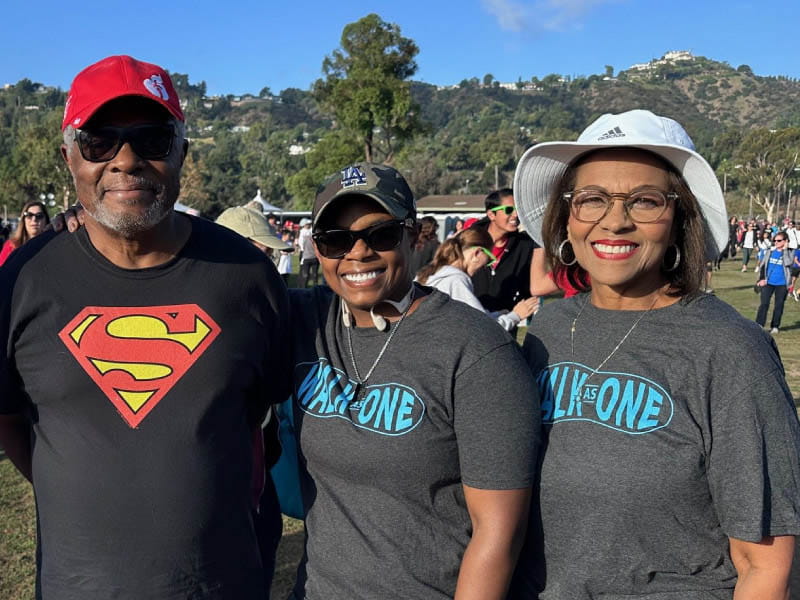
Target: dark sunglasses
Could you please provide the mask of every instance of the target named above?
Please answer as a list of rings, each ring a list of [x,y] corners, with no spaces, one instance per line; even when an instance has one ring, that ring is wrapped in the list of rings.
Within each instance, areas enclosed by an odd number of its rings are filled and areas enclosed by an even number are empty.
[[[372,250],[380,252],[392,250],[398,246],[402,240],[404,228],[413,226],[413,220],[409,218],[403,220],[397,219],[378,223],[360,230],[330,230],[317,232],[311,235],[322,257],[334,259],[343,257],[350,251],[358,240],[363,240]]]
[[[44,220],[46,215],[42,212],[27,212],[27,211],[22,214],[22,216],[27,219],[31,219],[37,221]]]
[[[516,210],[515,206],[501,205],[490,209],[490,212],[494,212],[496,213],[502,211],[507,215],[511,215]]]
[[[94,129],[76,129],[76,138],[81,154],[85,160],[92,162],[107,162],[114,158],[125,143],[129,143],[134,152],[141,158],[147,160],[158,160],[166,158],[171,151],[175,134],[175,128],[170,124],[143,124],[127,127],[119,127],[107,126]]]

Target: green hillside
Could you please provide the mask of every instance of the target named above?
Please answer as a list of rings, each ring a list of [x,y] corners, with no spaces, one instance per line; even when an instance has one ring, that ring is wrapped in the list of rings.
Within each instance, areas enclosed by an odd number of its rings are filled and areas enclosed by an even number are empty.
[[[701,56],[678,60],[655,60],[637,69],[575,77],[552,75],[504,84],[491,77],[465,79],[457,86],[442,88],[414,81],[409,85],[424,129],[399,148],[392,162],[406,174],[418,196],[436,193],[481,193],[511,183],[517,158],[533,143],[559,139],[575,139],[581,129],[602,113],[644,108],[676,119],[686,127],[699,149],[716,169],[730,163],[745,133],[759,128],[778,129],[800,126],[800,82],[786,77],[759,77],[746,64],[736,68]],[[246,202],[260,188],[264,197],[278,206],[301,208],[308,206],[314,181],[308,181],[300,194],[291,194],[288,179],[324,155],[346,161],[359,156],[360,148],[342,132],[339,141],[329,138],[316,154],[312,150],[323,136],[338,127],[310,90],[288,89],[274,94],[265,86],[258,95],[207,97],[205,82],[191,83],[189,75],[174,73],[173,78],[184,103],[192,151],[185,169],[182,201],[213,216],[227,206]],[[0,91],[0,195],[13,214],[23,202],[42,193],[54,193],[57,203],[71,200],[71,182],[58,154],[60,121],[65,95],[64,91],[25,79]]]

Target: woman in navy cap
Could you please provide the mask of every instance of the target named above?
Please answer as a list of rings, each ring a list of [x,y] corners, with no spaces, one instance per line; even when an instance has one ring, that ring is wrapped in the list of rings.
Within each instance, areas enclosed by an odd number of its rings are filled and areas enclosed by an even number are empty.
[[[414,197],[401,175],[391,167],[362,163],[344,168],[320,187],[313,209],[313,239],[327,287],[291,291],[295,345],[294,391],[291,401],[301,461],[308,471],[302,488],[306,519],[306,545],[293,597],[297,598],[504,599],[524,533],[536,460],[539,425],[537,395],[530,373],[514,340],[485,315],[443,293],[413,283],[409,262],[417,227]],[[486,394],[486,381],[493,381],[492,393]]]

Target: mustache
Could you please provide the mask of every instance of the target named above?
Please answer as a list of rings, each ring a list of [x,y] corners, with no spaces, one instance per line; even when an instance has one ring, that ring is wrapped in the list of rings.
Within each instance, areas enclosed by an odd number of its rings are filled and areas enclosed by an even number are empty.
[[[104,184],[101,191],[104,192],[110,190],[145,190],[152,191],[156,193],[162,192],[165,186],[144,176],[130,176],[128,177]]]

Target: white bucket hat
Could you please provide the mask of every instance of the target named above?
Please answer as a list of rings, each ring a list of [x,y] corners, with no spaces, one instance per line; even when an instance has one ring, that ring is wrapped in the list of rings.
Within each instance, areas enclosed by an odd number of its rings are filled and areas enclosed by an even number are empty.
[[[640,148],[652,152],[672,164],[683,177],[697,200],[706,226],[706,255],[708,259],[716,258],[728,242],[729,230],[727,213],[723,193],[713,170],[703,157],[694,150],[694,144],[682,126],[674,120],[656,115],[647,110],[633,110],[618,114],[605,114],[585,129],[576,142],[547,142],[532,147],[525,152],[517,165],[513,187],[518,216],[526,231],[542,246],[541,228],[543,216],[556,186],[567,169],[579,156],[597,149],[620,147]]]

